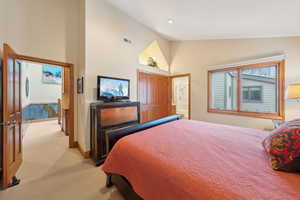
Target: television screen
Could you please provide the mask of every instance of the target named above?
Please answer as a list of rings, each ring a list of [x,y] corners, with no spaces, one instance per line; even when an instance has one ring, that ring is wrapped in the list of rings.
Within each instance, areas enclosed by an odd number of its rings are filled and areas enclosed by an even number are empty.
[[[129,98],[129,80],[125,79],[114,78],[108,77],[99,76],[98,79],[98,99],[109,99],[113,97],[121,98],[124,99]]]

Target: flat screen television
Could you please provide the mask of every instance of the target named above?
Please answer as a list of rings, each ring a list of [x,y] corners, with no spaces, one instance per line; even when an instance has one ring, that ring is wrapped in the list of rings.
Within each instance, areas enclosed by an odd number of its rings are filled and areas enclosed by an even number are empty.
[[[109,101],[128,100],[129,100],[130,96],[130,80],[126,79],[117,78],[102,76],[98,76],[97,83],[97,98],[98,100]]]

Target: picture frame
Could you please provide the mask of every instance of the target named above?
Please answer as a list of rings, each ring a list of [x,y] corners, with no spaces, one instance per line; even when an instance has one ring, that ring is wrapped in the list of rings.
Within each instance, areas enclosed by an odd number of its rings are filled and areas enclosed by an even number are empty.
[[[81,77],[77,79],[77,93],[79,94],[83,94],[84,92],[84,77]]]
[[[61,67],[59,66],[51,66],[46,65],[42,67],[42,83],[47,84],[56,84],[61,85],[62,83],[62,71],[63,71]]]

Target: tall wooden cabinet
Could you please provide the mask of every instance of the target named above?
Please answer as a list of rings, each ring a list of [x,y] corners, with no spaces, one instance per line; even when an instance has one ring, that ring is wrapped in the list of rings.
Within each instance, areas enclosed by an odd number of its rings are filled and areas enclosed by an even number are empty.
[[[98,102],[90,104],[90,113],[91,123],[90,128],[91,134],[91,157],[95,162],[97,166],[103,163],[109,151],[108,145],[106,141],[106,134],[110,134],[108,132],[109,130],[121,128],[135,125],[140,123],[140,102],[121,102],[105,103]]]
[[[168,116],[171,112],[171,88],[170,77],[162,75],[139,72],[138,75],[138,94],[139,100],[141,104],[141,123],[149,121],[154,120]]]

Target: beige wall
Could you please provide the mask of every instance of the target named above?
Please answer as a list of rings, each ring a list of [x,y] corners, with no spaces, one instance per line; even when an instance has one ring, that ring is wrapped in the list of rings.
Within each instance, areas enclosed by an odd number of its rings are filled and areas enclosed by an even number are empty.
[[[85,18],[86,20],[85,13],[85,0],[81,0],[79,6],[80,7],[79,14],[79,39],[80,37],[79,46],[79,53],[78,60],[79,64],[78,73],[78,77],[85,77],[85,66],[86,68],[85,61]],[[86,112],[85,97],[85,93],[87,88],[85,82],[84,85],[84,94],[78,94],[77,103],[77,107],[78,113],[77,118],[78,116],[78,125],[77,123],[78,128],[78,132],[77,139],[79,144],[84,148],[86,141],[86,135],[90,133],[86,130],[86,128],[87,120],[85,116]]]
[[[5,0],[1,0],[0,12],[4,8],[6,18],[3,22],[3,13],[0,14],[0,23],[1,27],[0,32],[0,41],[1,43],[5,41],[7,43],[18,53],[36,57],[45,58],[65,62],[69,62],[75,64],[75,79],[77,76],[78,69],[80,66],[78,57],[79,53],[79,42],[81,38],[79,38],[79,21],[80,2],[84,2],[84,0]],[[3,41],[1,37],[2,24],[6,29],[6,34]],[[75,109],[75,124],[78,125],[77,120],[77,109]],[[77,125],[75,128],[75,138],[77,134]],[[5,7],[2,7],[2,1],[6,3]],[[74,101],[77,105],[77,96]]]
[[[6,39],[6,22],[5,24],[6,19],[5,6],[6,0],[0,0],[0,28],[1,26],[0,31],[0,57],[2,54],[3,43]]]
[[[171,47],[171,57],[172,55],[171,70],[174,73],[191,73],[192,77],[192,117],[193,119],[239,126],[263,129],[272,127],[271,120],[245,117],[207,113],[207,74],[208,66],[223,64],[228,64],[248,60],[266,57],[280,54],[287,53],[286,66],[286,83],[299,82],[300,72],[300,37],[289,37],[285,38],[257,39],[216,40],[196,41],[172,42]],[[300,105],[294,101],[286,101],[286,119],[292,119],[296,117],[300,117]]]
[[[7,35],[0,31],[0,42],[6,42],[19,53],[31,56],[56,60],[75,64],[75,79],[81,76],[85,76],[85,94],[76,95],[75,102],[76,107],[75,112],[75,137],[84,150],[89,150],[89,125],[88,108],[90,102],[95,101],[96,95],[96,75],[106,75],[127,78],[131,79],[131,99],[136,101],[136,70],[143,67],[138,64],[138,55],[154,40],[158,40],[160,46],[167,60],[170,61],[170,55],[169,42],[144,26],[138,23],[118,10],[104,3],[104,0],[38,0],[0,0],[0,11],[4,8],[2,1],[6,3],[5,10],[5,14],[1,11],[0,18],[0,23],[1,27],[6,27]],[[123,43],[124,36],[132,40],[132,44]],[[6,15],[8,20],[3,20]]]
[[[84,123],[84,127],[81,127],[82,134],[85,134],[86,138],[81,138],[79,142],[85,150],[90,150],[89,124],[89,114],[88,112],[90,103],[96,101],[97,75],[103,75],[131,79],[131,100],[137,100],[137,68],[145,68],[139,64],[139,55],[153,40],[158,40],[163,52],[168,60],[170,57],[169,42],[144,26],[140,24],[117,9],[109,5],[102,0],[87,0],[85,9],[86,15],[85,23],[86,29],[85,78],[85,99],[81,101],[81,112],[83,109],[85,114],[81,116],[80,122]],[[123,40],[124,36],[132,41],[132,44],[125,43]],[[85,144],[82,143],[85,140]]]
[[[157,62],[157,67],[162,70],[169,71],[169,64],[165,57],[165,55],[163,54],[158,42],[156,41],[154,41],[145,49],[144,50],[139,56],[139,63],[143,65],[148,66],[148,63],[149,57],[155,58],[156,64]]]
[[[106,75],[127,78],[131,80],[131,100],[137,100],[137,85],[136,69],[145,70],[148,69],[138,64],[138,56],[153,40],[157,39],[164,54],[171,65],[172,72],[179,73],[192,73],[192,119],[202,120],[247,127],[263,128],[272,126],[270,120],[207,113],[207,66],[229,63],[270,56],[285,52],[288,54],[286,70],[287,83],[298,81],[300,61],[299,57],[300,49],[300,38],[249,39],[172,42],[170,51],[170,42],[161,37],[157,34],[101,0],[38,0],[0,0],[0,11],[4,9],[3,2],[7,4],[4,12],[0,12],[0,26],[6,28],[6,33],[0,30],[0,42],[5,41],[11,45],[18,53],[44,58],[75,63],[75,78],[85,76],[85,94],[76,96],[75,101],[76,108],[75,113],[76,117],[75,124],[76,137],[83,148],[89,151],[89,103],[96,100],[96,75]],[[286,115],[288,119],[300,116],[300,105],[294,102],[287,102]],[[122,42],[124,37],[132,40],[132,44]]]

